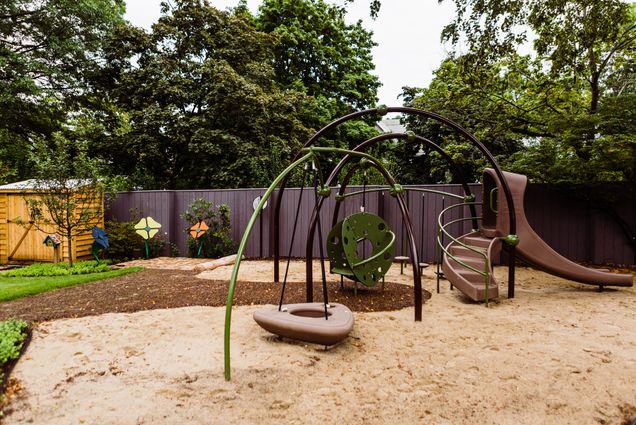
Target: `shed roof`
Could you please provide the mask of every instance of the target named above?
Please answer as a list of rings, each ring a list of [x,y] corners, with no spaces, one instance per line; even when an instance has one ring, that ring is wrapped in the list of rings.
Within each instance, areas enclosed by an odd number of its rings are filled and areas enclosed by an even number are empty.
[[[2,185],[0,185],[0,191],[19,191],[39,189],[45,189],[47,188],[47,182],[39,182],[35,179],[26,180]],[[68,186],[66,187],[75,188],[85,186],[92,184],[92,181],[84,179],[67,179]],[[53,188],[57,186],[51,182],[51,183],[48,187]]]

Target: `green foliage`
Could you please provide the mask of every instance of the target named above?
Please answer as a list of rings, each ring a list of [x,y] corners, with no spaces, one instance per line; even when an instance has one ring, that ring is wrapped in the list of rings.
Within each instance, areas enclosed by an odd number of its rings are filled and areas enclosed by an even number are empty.
[[[66,263],[36,263],[26,267],[7,271],[1,276],[8,277],[28,277],[51,276],[59,276],[78,275],[104,272],[110,270],[110,268],[107,261],[97,264],[93,261],[83,261],[75,264],[72,268]]]
[[[524,82],[518,72],[518,68],[529,65],[521,57],[516,61],[511,61],[501,73],[493,67],[485,80],[475,84],[470,79],[470,74],[464,72],[461,60],[448,59],[442,62],[429,86],[424,89],[414,89],[410,88],[405,91],[405,100],[408,105],[436,112],[459,123],[476,136],[496,158],[505,158],[521,148],[523,139],[542,130],[537,128],[541,123],[524,116],[520,117],[520,110],[509,101],[509,92],[520,93]],[[416,133],[428,138],[443,148],[462,170],[463,175],[471,181],[479,179],[483,167],[487,166],[484,156],[465,139],[459,137],[451,130],[432,120],[425,120],[412,116],[407,119],[407,127]],[[398,179],[405,183],[433,183],[460,182],[460,177],[455,175],[448,163],[440,154],[427,147],[413,144],[401,144],[396,147],[396,154],[402,167],[398,172]],[[529,95],[532,102],[536,99]]]
[[[25,321],[13,319],[9,319],[4,321],[0,321],[0,381],[1,383],[4,377],[2,371],[3,366],[10,361],[17,359],[25,339],[27,338],[28,325]]]
[[[179,257],[181,256],[180,251],[178,245],[172,242],[170,244],[170,256],[173,257]]]
[[[375,103],[378,81],[370,72],[373,68],[370,49],[374,45],[370,34],[358,24],[348,26],[344,21],[344,10],[316,0],[296,2],[266,2],[255,17],[242,5],[229,12],[220,11],[200,0],[179,0],[163,6],[161,19],[149,32],[129,26],[120,26],[109,36],[105,52],[105,66],[95,82],[111,101],[110,105],[103,104],[103,132],[97,125],[91,134],[95,142],[91,144],[91,152],[110,164],[110,174],[128,176],[129,187],[178,189],[250,187],[267,186],[314,131],[340,115]],[[356,131],[339,130],[326,142],[348,147],[360,143],[356,137],[372,131],[372,123],[362,122]]]
[[[162,256],[167,243],[166,239],[167,233],[161,234],[159,233],[149,240],[148,239],[149,249],[149,258],[153,258],[157,257]],[[145,247],[144,249],[144,258],[145,256]]]
[[[333,120],[356,110],[372,107],[377,101],[377,90],[381,84],[377,76],[371,74],[375,67],[372,58],[371,49],[376,45],[372,38],[372,33],[364,29],[360,21],[350,25],[345,22],[346,8],[329,4],[321,0],[266,0],[260,7],[254,19],[257,28],[276,37],[273,66],[277,82],[288,90],[298,90],[311,96],[315,101],[311,106],[312,110],[307,125],[317,129]],[[372,117],[345,123],[320,141],[320,145],[350,148],[377,134]],[[324,170],[329,171],[330,167],[326,166]]]
[[[102,189],[97,180],[98,172],[98,163],[87,156],[87,145],[78,140],[69,140],[59,132],[53,134],[51,140],[38,140],[32,158],[35,164],[35,181],[31,193],[25,195],[31,221],[39,229],[45,231],[49,227],[53,227],[55,232],[66,237],[67,241],[69,263],[72,267],[73,237],[87,232],[96,224],[100,222],[103,213],[102,206]]]
[[[185,231],[187,235],[189,232],[189,227],[197,223],[201,220],[205,221],[209,228],[209,230],[195,241],[192,237],[188,237],[188,256],[192,257],[196,257],[201,244],[201,256],[205,258],[216,258],[228,255],[234,252],[235,245],[231,235],[230,208],[226,204],[222,204],[217,207],[213,203],[202,198],[197,198],[188,206],[188,210],[181,214],[181,218],[191,224]]]
[[[275,60],[273,64],[277,79],[283,86],[301,90],[312,96],[336,100],[339,104],[339,114],[349,112],[352,108],[363,109],[374,105],[377,100],[377,90],[380,85],[379,78],[370,73],[375,67],[372,60],[371,49],[376,45],[372,39],[372,34],[363,28],[361,21],[351,25],[345,23],[346,8],[328,4],[322,0],[266,0],[261,5],[255,20],[259,30],[276,35],[278,40],[274,48]]]
[[[44,0],[35,2],[24,0],[3,0],[0,4],[0,103],[0,179],[22,179],[31,177],[32,165],[29,156],[34,138],[49,138],[53,132],[62,130],[67,118],[82,105],[90,104],[95,98],[91,98],[91,88],[87,83],[87,76],[95,73],[99,66],[102,43],[113,27],[123,22],[124,2],[120,0]]]
[[[244,3],[229,11],[219,11],[203,0],[179,0],[162,3],[162,16],[149,32],[130,25],[123,20],[124,2],[120,0],[39,1],[9,0],[0,4],[0,82],[0,183],[34,176],[38,158],[29,154],[44,144],[52,150],[63,140],[81,147],[85,159],[100,158],[98,174],[107,190],[257,187],[268,185],[314,131],[344,113],[374,104],[379,82],[371,73],[371,34],[359,24],[346,25],[343,8],[326,5],[322,0],[267,2],[257,16],[252,16]],[[352,131],[340,129],[325,142],[344,147],[355,145],[374,123],[364,122]],[[280,68],[285,61],[291,61],[287,69]]]
[[[148,189],[157,188],[194,188],[253,186],[265,185],[273,178],[312,131],[307,125],[315,100],[297,91],[279,89],[272,67],[275,38],[256,30],[242,14],[220,11],[199,0],[180,0],[163,6],[161,18],[150,33],[130,26],[122,26],[109,38],[105,59],[106,63],[100,82],[103,91],[110,93],[115,106],[107,112],[123,131],[93,145],[93,151],[111,164],[113,174],[129,174],[131,185]]]
[[[461,41],[468,46],[473,64],[476,68],[496,62],[517,52],[519,46],[528,40],[529,29],[534,32],[533,46],[537,55],[545,59],[549,71],[553,76],[570,75],[586,76],[591,87],[598,84],[604,73],[611,72],[615,64],[634,54],[629,48],[633,46],[636,27],[634,19],[635,6],[620,0],[601,1],[593,0],[526,0],[513,2],[502,0],[485,2],[478,0],[453,0],[456,5],[455,19],[445,27],[441,38],[456,45]]]
[[[122,221],[110,220],[105,222],[105,230],[108,235],[109,241],[109,248],[106,253],[108,257],[114,261],[128,261],[142,256],[142,247],[141,238],[136,233],[134,227],[135,222],[131,221]]]
[[[128,261],[139,258],[145,258],[145,249],[143,240],[135,231],[134,226],[139,219],[134,218],[130,221],[124,221],[110,220],[105,222],[105,229],[108,235],[109,241],[109,247],[105,254],[112,260],[118,262]],[[149,240],[149,258],[161,256],[166,243],[165,238],[159,233]]]
[[[98,273],[60,276],[18,277],[6,277],[0,273],[0,302],[7,301],[52,290],[85,283],[97,281],[140,271],[142,267],[131,267]]]
[[[569,121],[562,119],[553,121],[552,126],[559,126],[554,137],[547,137],[529,143],[524,150],[516,153],[502,162],[506,167],[517,172],[527,174],[534,182],[568,183],[636,181],[636,113],[636,93],[614,98],[606,98],[602,100],[597,113],[592,115],[584,113],[569,117]],[[588,138],[588,134],[593,134],[593,138]]]
[[[636,105],[636,78],[634,73],[636,60],[636,6],[616,0],[605,2],[581,0],[527,0],[513,2],[456,1],[457,13],[454,21],[445,28],[442,37],[448,41],[469,46],[466,53],[448,58],[440,65],[431,84],[426,89],[407,89],[404,94],[407,104],[441,113],[457,121],[478,137],[506,169],[529,175],[533,181],[562,182],[636,181],[636,135],[633,112]],[[469,180],[477,179],[486,163],[476,150],[468,149],[454,136],[434,123],[413,119],[408,123],[410,128],[429,137],[449,151],[454,158],[466,165]],[[438,155],[425,153],[418,158],[413,158],[419,147],[405,147],[399,154],[406,182],[449,181],[450,177]],[[536,34],[532,55],[519,55],[517,51],[530,29]]]

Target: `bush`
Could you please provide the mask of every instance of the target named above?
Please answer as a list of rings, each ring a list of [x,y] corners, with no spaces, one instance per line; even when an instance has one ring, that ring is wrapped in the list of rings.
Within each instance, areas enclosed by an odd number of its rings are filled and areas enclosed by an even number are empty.
[[[202,198],[197,198],[188,207],[187,211],[181,214],[181,218],[188,222],[190,226],[197,224],[200,220],[204,220],[209,227],[208,231],[198,239],[198,244],[196,240],[188,236],[188,257],[197,257],[198,245],[202,243],[201,256],[205,258],[216,258],[228,255],[235,251],[235,245],[231,235],[230,209],[228,205],[222,204],[217,207],[213,203]],[[186,234],[189,234],[189,227],[185,229]]]
[[[2,371],[7,362],[17,359],[23,344],[27,336],[27,331],[28,327],[27,323],[21,320],[11,319],[0,322],[0,383],[4,377]]]
[[[105,222],[105,230],[108,236],[109,247],[105,254],[110,258],[117,261],[126,261],[141,257],[142,244],[141,239],[134,229],[134,222],[130,221],[119,221],[111,220]]]
[[[99,265],[92,261],[75,262],[72,268],[68,263],[59,263],[55,264],[51,263],[36,263],[26,267],[7,271],[1,275],[5,277],[31,277],[54,276],[79,275],[83,274],[100,273],[110,270],[108,262],[101,262]]]
[[[145,257],[144,241],[135,231],[134,226],[138,221],[138,219],[133,221],[121,221],[111,220],[106,222],[105,226],[109,241],[109,247],[106,254],[109,258],[118,261],[125,261]],[[156,236],[149,240],[149,257],[156,257],[161,255],[166,244],[165,239],[159,232]]]

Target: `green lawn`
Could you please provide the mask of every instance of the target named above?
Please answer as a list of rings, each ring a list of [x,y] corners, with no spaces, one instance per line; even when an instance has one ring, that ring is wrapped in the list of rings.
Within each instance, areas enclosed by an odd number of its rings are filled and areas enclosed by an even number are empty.
[[[121,269],[98,273],[78,275],[57,276],[21,277],[5,277],[0,274],[0,302],[7,301],[48,291],[56,289],[105,279],[140,271],[142,267],[132,267]]]

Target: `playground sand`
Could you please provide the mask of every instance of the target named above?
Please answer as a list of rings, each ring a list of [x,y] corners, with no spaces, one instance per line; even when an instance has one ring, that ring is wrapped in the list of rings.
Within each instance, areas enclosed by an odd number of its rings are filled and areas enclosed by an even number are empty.
[[[597,293],[593,287],[575,284],[530,269],[518,268],[516,298],[493,303],[490,308],[466,302],[443,281],[440,295],[434,292],[433,269],[428,268],[424,285],[434,296],[423,307],[423,322],[413,322],[413,307],[391,312],[357,313],[355,328],[347,341],[327,351],[318,346],[279,340],[259,328],[250,316],[258,306],[235,307],[232,315],[232,382],[223,381],[223,307],[197,307],[114,314],[44,322],[36,326],[32,343],[12,374],[23,389],[11,406],[14,412],[5,419],[7,424],[31,423],[42,424],[281,424],[335,423],[342,424],[594,424],[622,424],[636,417],[636,289],[625,288]],[[239,278],[251,281],[271,275],[271,263],[246,262]],[[497,274],[503,282],[507,269],[499,268]]]

